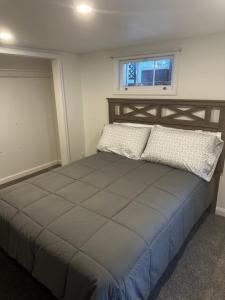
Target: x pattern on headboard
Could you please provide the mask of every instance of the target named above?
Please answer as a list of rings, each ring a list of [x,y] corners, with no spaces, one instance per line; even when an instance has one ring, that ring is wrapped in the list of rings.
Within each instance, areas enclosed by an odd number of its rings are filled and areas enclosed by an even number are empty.
[[[196,129],[221,132],[223,140],[225,139],[225,101],[207,100],[191,100],[151,99],[128,99],[108,98],[109,108],[109,123],[118,122],[134,122],[146,124],[160,124],[160,125],[186,129]],[[221,173],[224,165],[225,151],[223,151],[217,169]]]

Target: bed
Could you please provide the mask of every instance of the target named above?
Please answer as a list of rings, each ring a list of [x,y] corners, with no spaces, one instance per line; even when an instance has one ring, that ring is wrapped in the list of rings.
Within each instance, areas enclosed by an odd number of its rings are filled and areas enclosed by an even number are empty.
[[[139,160],[133,160],[111,153],[100,152],[86,158],[0,190],[0,247],[25,268],[54,294],[57,299],[70,300],[120,300],[124,299],[135,300],[147,300],[158,281],[170,262],[178,252],[194,225],[205,211],[211,207],[211,212],[215,211],[216,201],[220,175],[223,169],[224,153],[222,153],[213,178],[209,183],[188,172],[163,165]],[[156,123],[168,126],[221,132],[224,139],[225,104],[221,101],[147,100],[109,99],[109,122],[134,122],[151,124]],[[216,122],[211,119],[213,112],[218,117]],[[164,109],[170,109],[172,113],[164,115]],[[195,114],[203,111],[204,118]]]

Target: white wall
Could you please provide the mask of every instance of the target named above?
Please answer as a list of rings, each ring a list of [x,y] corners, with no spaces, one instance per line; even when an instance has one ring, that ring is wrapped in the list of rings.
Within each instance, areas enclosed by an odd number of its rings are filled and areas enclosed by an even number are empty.
[[[111,51],[105,51],[82,55],[82,85],[84,112],[85,140],[86,150],[86,155],[95,152],[97,142],[104,124],[108,122],[107,102],[105,98],[112,95],[113,83],[112,61],[109,56],[116,55],[130,55],[148,51],[170,51],[182,47],[182,52],[180,53],[178,77],[179,78],[177,95],[170,98],[189,99],[206,99],[225,100],[225,33],[189,39],[170,41],[156,44],[118,49]],[[219,195],[218,206],[225,209],[225,174],[221,180]]]
[[[45,166],[49,166],[55,163],[59,160],[57,131],[55,105],[52,85],[51,70],[51,62],[44,60],[18,57],[12,56],[0,55],[0,167],[0,183],[13,179],[20,175],[25,175],[33,170],[38,170]]]
[[[85,152],[84,128],[82,95],[81,86],[81,64],[80,57],[77,55],[65,53],[61,53],[61,58],[63,70],[63,77],[65,93],[66,109],[68,121],[69,143],[70,147],[70,151],[71,161],[77,160],[84,156]]]
[[[47,59],[37,58],[34,59],[32,58],[21,56],[11,55],[7,55],[1,54],[0,57],[0,68],[1,70],[5,69],[12,70],[21,70],[41,72],[48,74],[52,73],[51,66],[51,61]]]

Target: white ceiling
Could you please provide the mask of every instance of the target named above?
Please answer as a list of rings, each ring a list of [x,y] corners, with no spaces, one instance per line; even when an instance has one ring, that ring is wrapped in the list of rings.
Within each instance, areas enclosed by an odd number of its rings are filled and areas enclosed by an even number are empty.
[[[95,50],[113,48],[168,39],[188,37],[225,31],[225,0],[102,0],[80,1],[91,3],[95,10],[91,15],[79,15],[73,11],[73,7],[79,1],[65,0],[0,0],[0,30],[9,30],[16,36],[13,45],[18,46],[67,51],[79,53],[88,52]]]

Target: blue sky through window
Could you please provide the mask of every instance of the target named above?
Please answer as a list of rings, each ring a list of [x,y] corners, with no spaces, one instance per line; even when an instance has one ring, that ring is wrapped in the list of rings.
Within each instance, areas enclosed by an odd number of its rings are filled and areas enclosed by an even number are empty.
[[[130,86],[144,86],[167,85],[171,85],[172,65],[172,58],[166,58],[164,59],[146,59],[142,61],[139,60],[135,61],[129,61],[123,64],[123,87]]]

